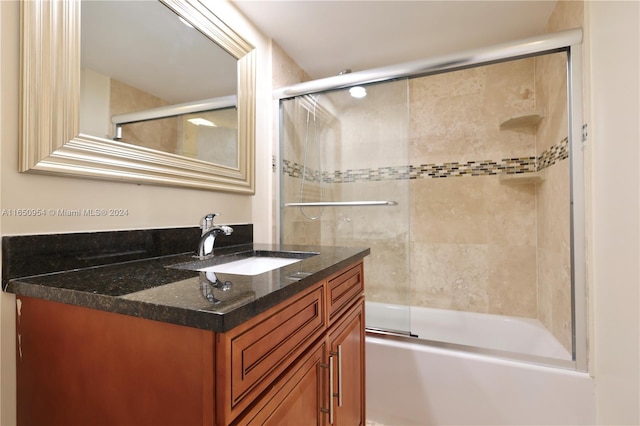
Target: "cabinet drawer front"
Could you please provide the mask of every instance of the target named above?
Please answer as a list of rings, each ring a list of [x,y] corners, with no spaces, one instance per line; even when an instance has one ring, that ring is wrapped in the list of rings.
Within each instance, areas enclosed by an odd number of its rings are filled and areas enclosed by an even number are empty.
[[[327,288],[328,296],[328,301],[329,323],[333,321],[345,310],[363,293],[364,289],[363,266],[361,261],[358,264],[346,270],[340,272],[329,279]]]
[[[273,312],[254,326],[230,340],[231,358],[231,400],[232,406],[236,405],[248,395],[260,393],[277,375],[281,374],[294,359],[325,329],[323,295],[325,287],[321,285],[309,292]]]
[[[244,425],[248,426],[259,425],[294,425],[298,426],[322,424],[322,399],[326,374],[321,367],[326,360],[326,341],[319,340],[293,364],[283,376],[278,379],[249,409],[233,422],[233,425]]]

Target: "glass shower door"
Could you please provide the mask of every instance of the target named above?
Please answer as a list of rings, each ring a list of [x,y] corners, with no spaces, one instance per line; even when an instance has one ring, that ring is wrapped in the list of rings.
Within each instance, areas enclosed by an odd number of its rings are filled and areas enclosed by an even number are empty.
[[[404,79],[391,82],[298,97],[281,101],[281,243],[292,244],[370,247],[371,254],[365,259],[366,328],[410,334],[409,221],[409,146],[408,81]],[[366,96],[357,97],[358,91]]]

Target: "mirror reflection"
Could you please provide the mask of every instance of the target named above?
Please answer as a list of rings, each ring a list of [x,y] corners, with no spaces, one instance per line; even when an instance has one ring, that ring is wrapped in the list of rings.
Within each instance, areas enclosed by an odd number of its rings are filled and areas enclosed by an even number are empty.
[[[234,168],[238,167],[237,63],[236,59],[160,2],[150,1],[133,1],[121,2],[84,0],[81,4],[81,70],[80,131],[84,134],[126,143]]]

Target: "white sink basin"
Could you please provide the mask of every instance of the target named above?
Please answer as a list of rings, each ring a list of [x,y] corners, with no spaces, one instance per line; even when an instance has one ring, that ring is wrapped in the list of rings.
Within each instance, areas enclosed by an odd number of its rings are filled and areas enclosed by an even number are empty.
[[[266,272],[288,265],[301,261],[303,259],[290,258],[268,257],[257,256],[231,262],[198,269],[198,271],[221,273],[226,273],[240,275],[257,275]]]

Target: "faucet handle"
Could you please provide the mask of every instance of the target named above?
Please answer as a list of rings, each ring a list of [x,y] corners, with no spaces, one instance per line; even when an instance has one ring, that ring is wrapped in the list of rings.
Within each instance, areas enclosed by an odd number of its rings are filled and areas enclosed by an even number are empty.
[[[218,228],[224,233],[224,234],[228,236],[232,234],[233,232],[233,228],[229,226],[223,225]]]
[[[219,215],[221,214],[219,213],[209,213],[202,218],[200,222],[200,226],[203,231],[203,233],[205,232],[213,226],[214,218]]]

